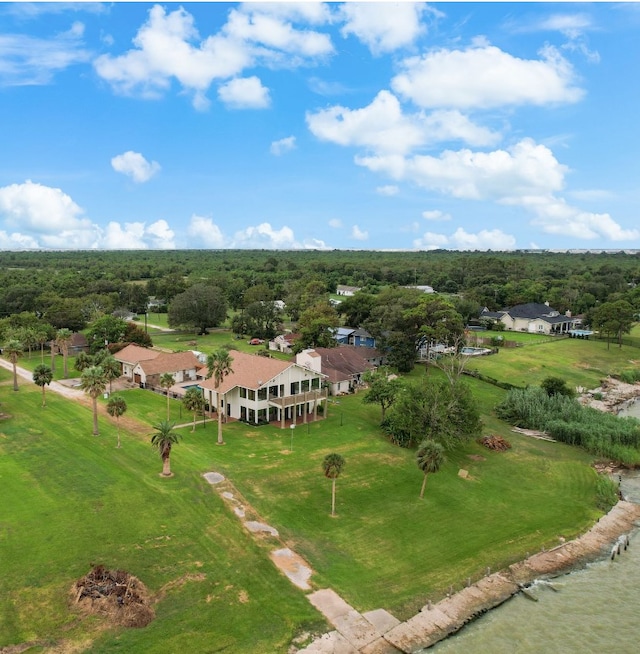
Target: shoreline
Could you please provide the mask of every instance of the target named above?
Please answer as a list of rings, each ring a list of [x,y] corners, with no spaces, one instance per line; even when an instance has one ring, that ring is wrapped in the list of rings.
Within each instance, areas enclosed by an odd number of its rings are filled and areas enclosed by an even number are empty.
[[[550,550],[537,553],[522,561],[490,575],[435,604],[428,604],[416,615],[383,634],[383,638],[398,651],[409,654],[426,649],[443,640],[486,612],[502,604],[537,579],[552,578],[560,576],[610,554],[611,549],[621,537],[629,535],[637,529],[640,519],[640,505],[622,499],[588,531],[577,538],[557,546]]]

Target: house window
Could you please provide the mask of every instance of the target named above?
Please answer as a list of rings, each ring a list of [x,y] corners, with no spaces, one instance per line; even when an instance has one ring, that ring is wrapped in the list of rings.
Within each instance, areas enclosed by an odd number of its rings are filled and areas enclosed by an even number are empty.
[[[291,383],[291,395],[295,395],[299,393],[299,382],[295,382]]]
[[[248,396],[249,401],[255,401],[255,391],[251,389],[249,389],[247,394]]]
[[[304,392],[308,392],[310,389],[310,381],[308,380],[303,380],[301,383],[301,391]]]
[[[269,396],[272,398],[278,397],[278,386],[273,386],[269,387]]]
[[[240,413],[240,420],[245,421],[247,420],[247,411],[245,406],[241,406]]]
[[[267,389],[268,388],[265,387],[258,389],[258,400],[266,400],[267,398]]]
[[[316,390],[320,388],[320,379],[318,378],[313,378],[311,381],[311,388],[314,390]]]
[[[242,387],[240,387],[240,397],[244,399],[246,399],[247,395],[247,389]]]

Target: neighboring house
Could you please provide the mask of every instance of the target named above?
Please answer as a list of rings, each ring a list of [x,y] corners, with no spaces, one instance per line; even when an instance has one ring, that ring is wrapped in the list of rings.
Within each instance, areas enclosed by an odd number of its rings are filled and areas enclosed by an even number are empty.
[[[129,344],[121,350],[115,353],[114,358],[122,365],[122,375],[132,382],[134,378],[133,369],[142,361],[155,359],[161,352],[133,344]]]
[[[142,347],[131,343],[113,356],[122,365],[122,375],[131,381],[145,388],[156,388],[160,386],[160,378],[165,372],[173,375],[176,384],[184,382],[197,380],[196,371],[203,366],[193,351],[169,353]]]
[[[334,336],[340,345],[351,345],[357,347],[368,347],[375,348],[376,344],[375,338],[364,329],[360,328],[355,329],[350,327],[340,327],[335,330]]]
[[[269,342],[269,349],[273,351],[277,351],[288,354],[292,354],[293,350],[292,349],[293,344],[298,337],[299,339],[299,334],[295,334],[288,332],[290,333],[282,334],[277,336]]]
[[[488,319],[494,322],[501,322],[506,330],[513,331],[520,331],[543,334],[565,334],[576,327],[580,320],[567,311],[564,315],[550,307],[548,303],[529,303],[519,305],[497,312],[491,312],[485,307],[481,313],[480,318]]]
[[[352,286],[342,285],[337,286],[336,294],[343,296],[352,296],[356,293],[361,290],[361,288]]]
[[[190,351],[185,352],[165,353],[158,353],[157,358],[142,360],[133,368],[133,381],[144,388],[160,388],[160,376],[166,373],[171,373],[177,385],[189,381],[197,382],[196,371],[203,366],[194,353]]]
[[[82,352],[89,352],[89,346],[88,341],[85,335],[78,332],[72,334],[68,349],[68,355],[74,356]]]
[[[296,356],[296,363],[327,376],[331,394],[335,396],[353,391],[362,384],[362,375],[369,370],[375,370],[378,364],[373,361],[379,359],[379,355],[376,350],[372,350],[346,345],[333,348],[318,348],[305,350]]]
[[[232,372],[224,378],[216,390],[214,378],[206,379],[207,371],[206,367],[198,371],[199,385],[211,410],[218,408],[218,395],[221,395],[222,407],[225,416],[255,424],[278,421],[283,429],[286,421],[306,423],[310,419],[316,419],[318,415],[318,408],[326,402],[328,394],[327,389],[323,387],[324,376],[318,372],[295,363],[231,350],[230,355]]]

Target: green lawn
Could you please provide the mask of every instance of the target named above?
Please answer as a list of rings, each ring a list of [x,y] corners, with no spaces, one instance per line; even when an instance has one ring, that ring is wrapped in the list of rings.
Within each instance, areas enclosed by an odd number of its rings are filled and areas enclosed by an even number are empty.
[[[360,611],[383,607],[404,619],[424,604],[490,568],[495,569],[585,530],[600,514],[595,508],[595,475],[585,454],[567,446],[533,440],[511,433],[491,412],[504,391],[470,379],[483,410],[486,431],[501,433],[514,444],[504,455],[487,451],[475,443],[451,452],[442,471],[429,477],[424,501],[418,498],[422,478],[412,452],[391,446],[378,432],[379,407],[362,404],[359,396],[349,396],[329,405],[329,419],[306,426],[300,423],[293,432],[268,426],[255,429],[237,422],[225,426],[226,447],[215,446],[215,421],[199,421],[195,434],[183,428],[184,439],[172,453],[173,479],[160,479],[161,461],[149,445],[150,425],[166,415],[166,398],[139,390],[122,392],[129,406],[126,416],[144,422],[133,432],[122,430],[123,449],[115,449],[115,428],[101,405],[100,438],[91,436],[91,411],[49,392],[46,408],[41,410],[39,389],[23,381],[19,393],[11,391],[10,372],[0,369],[0,403],[8,417],[0,423],[0,472],[5,497],[0,525],[0,574],[3,578],[0,612],[0,647],[36,639],[86,643],[90,651],[163,652],[176,650],[188,635],[190,652],[226,651],[235,652],[285,652],[296,633],[327,627],[303,596],[270,563],[267,551],[285,543],[306,558],[314,570],[313,587],[332,587]],[[143,630],[104,630],[97,620],[79,620],[67,608],[67,589],[88,570],[91,562],[124,569],[141,578],[154,594],[168,589],[156,607],[158,618]],[[266,522],[279,530],[282,543],[251,537],[201,475],[213,469],[228,475],[242,497]],[[330,518],[330,483],[321,472],[321,459],[333,450],[344,455],[347,465],[337,484],[337,518]],[[471,481],[458,477],[460,467],[470,471]]]
[[[572,339],[560,339],[546,342],[534,343],[517,348],[500,348],[497,355],[477,357],[468,362],[467,370],[475,369],[488,376],[520,386],[537,385],[547,376],[558,376],[564,379],[572,386],[582,386],[586,388],[596,388],[606,376],[623,370],[637,368],[640,360],[640,349],[627,346],[620,348],[612,343],[610,347],[603,341]]]

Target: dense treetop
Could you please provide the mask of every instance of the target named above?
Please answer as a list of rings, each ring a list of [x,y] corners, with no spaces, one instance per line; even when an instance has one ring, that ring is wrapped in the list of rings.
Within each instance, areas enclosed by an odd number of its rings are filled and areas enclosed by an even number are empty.
[[[519,303],[547,301],[558,310],[584,314],[602,302],[625,299],[637,308],[638,300],[634,287],[640,279],[640,255],[627,253],[477,252],[432,251],[391,252],[380,251],[164,250],[137,251],[48,251],[0,252],[0,318],[26,311],[48,316],[51,324],[77,328],[82,320],[90,321],[93,315],[121,308],[143,312],[147,296],[154,296],[167,303],[194,284],[203,283],[222,288],[231,309],[243,308],[246,301],[283,299],[304,309],[305,293],[321,287],[333,293],[338,284],[358,286],[368,293],[377,294],[390,285],[429,285],[441,293],[461,294],[478,305],[496,309]],[[250,293],[255,286],[261,293]]]

